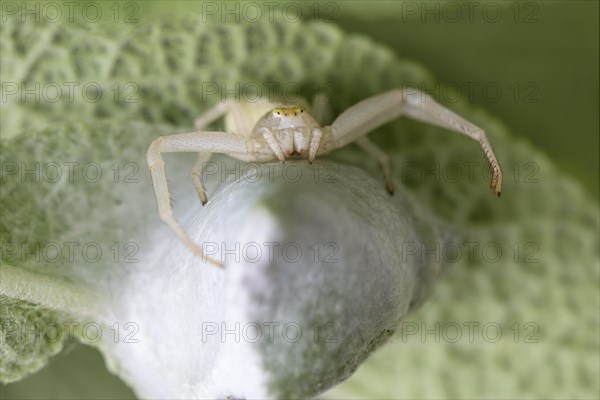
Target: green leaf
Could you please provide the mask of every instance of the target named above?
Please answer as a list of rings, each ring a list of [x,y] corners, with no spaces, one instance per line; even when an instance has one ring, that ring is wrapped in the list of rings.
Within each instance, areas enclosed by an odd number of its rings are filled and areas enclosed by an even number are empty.
[[[7,383],[19,380],[26,376],[35,372],[42,368],[50,357],[59,353],[63,348],[63,338],[59,335],[60,327],[58,314],[31,303],[10,298],[0,295],[0,309],[2,317],[0,324],[0,372],[3,383]]]
[[[82,98],[54,103],[21,102],[14,95],[3,107],[3,163],[29,161],[98,162],[106,172],[115,161],[137,163],[142,184],[122,187],[110,181],[92,185],[85,178],[68,185],[23,183],[13,175],[2,181],[2,211],[2,243],[49,243],[74,237],[108,246],[110,242],[135,241],[140,247],[140,254],[149,254],[149,235],[158,225],[151,190],[145,175],[143,156],[150,138],[190,127],[194,118],[220,99],[222,92],[207,97],[206,81],[224,84],[226,88],[273,81],[299,84],[309,99],[316,84],[324,90],[333,88],[335,113],[363,98],[406,83],[433,82],[425,70],[364,38],[346,35],[330,25],[282,22],[238,25],[198,23],[199,16],[153,23],[132,30],[99,24],[20,24],[14,18],[2,25],[2,66],[4,82],[97,84],[104,96],[96,103]],[[458,243],[497,244],[505,253],[495,264],[479,251],[473,259],[463,256],[451,265],[433,297],[416,318],[429,323],[495,322],[507,333],[513,323],[533,322],[539,329],[540,344],[513,343],[507,334],[499,343],[421,343],[414,335],[410,346],[399,340],[388,351],[377,353],[355,377],[331,396],[346,395],[414,397],[568,396],[593,397],[598,395],[598,322],[597,305],[598,257],[598,210],[579,187],[530,146],[511,136],[495,118],[460,102],[451,107],[486,130],[508,177],[502,199],[495,198],[488,192],[483,159],[476,143],[442,130],[409,121],[397,121],[371,135],[391,156],[398,187],[405,186]],[[37,263],[3,252],[2,275],[8,265],[70,283],[92,296],[57,302],[59,288],[40,303],[47,323],[60,320],[49,309],[76,312],[82,320],[93,318],[108,322],[105,298],[125,271],[120,263],[106,262],[102,266],[67,262]],[[379,179],[377,165],[355,149],[347,147],[331,158],[364,167]],[[431,179],[418,175],[424,168],[446,167],[453,161],[463,166],[461,180]],[[23,357],[39,367],[56,348],[43,343],[34,351],[23,351]],[[132,81],[138,102],[115,101],[113,87],[122,89]],[[110,366],[126,380],[135,381],[135,369],[114,363]],[[526,263],[523,246],[533,244],[538,263]],[[6,376],[16,379],[33,370],[7,367]],[[474,177],[466,176],[464,162],[478,162]],[[1,288],[26,286],[27,280],[17,277]],[[522,248],[516,263],[509,247],[516,243]],[[549,374],[531,374],[542,365],[550,365]],[[566,376],[565,380],[544,380],[549,376]],[[117,303],[123,310],[136,304]],[[146,387],[135,387],[139,394],[147,391]],[[24,300],[11,296],[13,304]]]
[[[93,125],[74,124],[28,133],[3,142],[0,160],[3,172],[0,199],[3,216],[0,226],[0,240],[2,251],[0,289],[8,307],[12,307],[13,313],[2,313],[2,324],[18,330],[14,335],[20,340],[35,340],[30,347],[10,347],[11,358],[2,358],[2,380],[7,382],[19,379],[42,367],[49,355],[59,352],[61,341],[50,342],[39,340],[46,327],[63,326],[59,316],[77,315],[72,321],[96,320],[105,312],[102,285],[115,271],[121,268],[127,249],[139,250],[144,238],[144,231],[155,218],[149,217],[154,210],[151,200],[151,185],[138,184],[147,174],[144,169],[143,152],[139,151],[160,131],[160,127],[147,127],[138,123],[114,124],[100,122]],[[29,324],[27,314],[17,319],[20,304],[33,305],[40,320],[34,335],[19,335]],[[22,350],[24,359],[37,368],[21,368],[15,361]],[[40,358],[33,364],[36,354]]]

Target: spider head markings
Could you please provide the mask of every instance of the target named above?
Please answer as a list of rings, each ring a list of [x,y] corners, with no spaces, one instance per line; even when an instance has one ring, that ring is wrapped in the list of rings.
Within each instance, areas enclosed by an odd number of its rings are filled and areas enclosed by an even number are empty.
[[[305,108],[300,106],[296,107],[289,107],[275,108],[270,112],[274,116],[278,116],[282,118],[291,117],[296,117],[300,114],[302,114],[305,112]]]
[[[289,106],[287,107],[282,107],[274,108],[265,114],[257,123],[256,128],[264,127],[272,130],[284,128],[297,128],[306,126],[311,127],[315,126],[316,122],[312,116],[307,111],[303,106]]]

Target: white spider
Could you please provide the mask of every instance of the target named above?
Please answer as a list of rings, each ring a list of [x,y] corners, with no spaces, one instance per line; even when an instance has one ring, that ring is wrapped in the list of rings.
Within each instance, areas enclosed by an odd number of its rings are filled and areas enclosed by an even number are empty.
[[[209,159],[212,153],[225,153],[240,160],[264,162],[278,159],[283,162],[287,156],[296,157],[307,157],[311,163],[317,155],[325,154],[355,141],[369,154],[378,160],[382,168],[388,191],[393,194],[393,187],[388,156],[365,136],[370,131],[403,115],[466,135],[479,142],[492,168],[491,188],[500,197],[502,178],[501,169],[483,130],[437,103],[431,97],[421,92],[396,89],[364,100],[344,111],[330,126],[321,127],[303,106],[286,106],[262,100],[254,103],[229,101],[221,102],[196,120],[196,132],[183,133],[159,137],[152,142],[147,153],[147,162],[153,181],[160,218],[171,227],[192,252],[198,256],[203,256],[200,246],[193,242],[187,233],[173,216],[162,154],[170,152],[199,152],[199,158],[192,170],[192,178],[203,205],[208,201],[205,190],[200,178],[203,164]],[[208,125],[224,115],[226,132],[210,131],[201,131]],[[207,257],[208,262],[222,267],[223,263]]]

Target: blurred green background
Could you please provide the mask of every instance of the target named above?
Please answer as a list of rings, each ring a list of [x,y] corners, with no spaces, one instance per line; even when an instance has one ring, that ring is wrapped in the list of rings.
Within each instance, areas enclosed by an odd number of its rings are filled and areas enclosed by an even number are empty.
[[[409,58],[423,65],[432,72],[443,88],[461,87],[467,97],[469,81],[478,84],[468,101],[485,109],[500,119],[519,137],[532,142],[537,147],[545,151],[556,164],[583,184],[592,197],[598,200],[599,162],[599,2],[593,1],[494,2],[483,15],[483,2],[470,2],[474,7],[471,14],[463,7],[462,17],[457,18],[455,5],[466,2],[434,2],[358,1],[322,2],[318,7],[320,17],[331,16],[331,20],[345,31],[366,36],[393,49],[399,57]],[[18,383],[0,386],[0,397],[4,399],[93,398],[97,399],[134,398],[132,392],[105,369],[102,358],[95,349],[73,344],[67,351],[53,359],[48,367],[37,374]],[[165,12],[186,12],[203,9],[199,1],[140,1],[137,16],[142,22]],[[305,10],[315,10],[315,1],[303,3],[305,19],[312,20],[312,15]],[[498,99],[492,90],[486,95],[481,88],[486,85],[501,89]],[[440,101],[451,100],[452,92],[442,93]],[[429,15],[421,9],[410,8],[415,5],[435,11]],[[494,12],[501,9],[502,17],[496,18]]]

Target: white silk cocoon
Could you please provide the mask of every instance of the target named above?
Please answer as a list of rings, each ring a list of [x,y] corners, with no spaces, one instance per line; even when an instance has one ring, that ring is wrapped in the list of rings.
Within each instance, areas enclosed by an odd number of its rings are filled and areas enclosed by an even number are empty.
[[[437,239],[432,224],[401,188],[392,197],[384,190],[383,179],[378,181],[356,168],[336,164],[299,162],[282,164],[258,164],[243,175],[218,185],[209,185],[209,203],[203,207],[194,198],[183,224],[196,242],[202,243],[208,256],[223,260],[226,268],[220,269],[195,257],[166,226],[153,235],[152,249],[111,283],[114,295],[110,319],[118,321],[121,328],[135,326],[137,343],[105,341],[101,347],[114,370],[134,387],[144,389],[138,395],[148,398],[283,398],[312,397],[347,378],[370,353],[389,338],[409,311],[422,301],[441,266],[413,253],[428,241]]]

